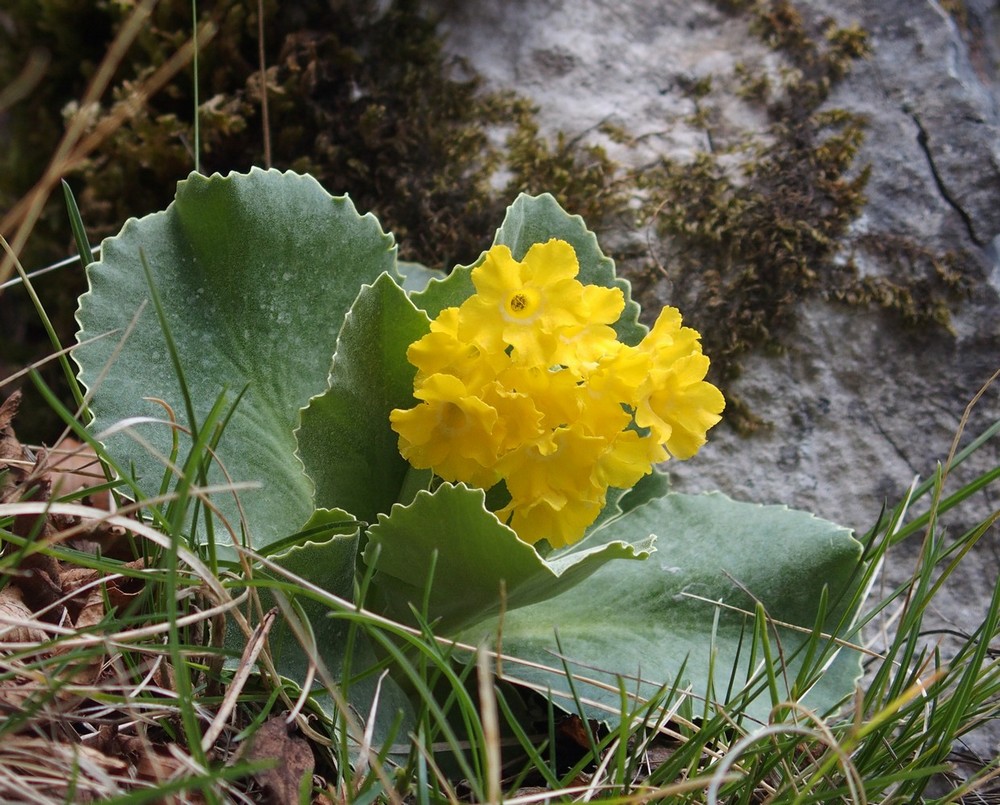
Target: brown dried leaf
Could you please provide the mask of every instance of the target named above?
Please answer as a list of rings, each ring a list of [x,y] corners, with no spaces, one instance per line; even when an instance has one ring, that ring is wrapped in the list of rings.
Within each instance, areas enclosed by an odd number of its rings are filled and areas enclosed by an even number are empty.
[[[66,595],[73,596],[68,607],[74,626],[80,631],[100,624],[108,613],[106,602],[115,608],[139,593],[126,590],[120,584],[136,581],[130,578],[112,579],[95,584],[103,576],[99,571],[71,566],[63,566],[61,582]],[[65,678],[81,685],[93,684],[99,680],[104,664],[104,654],[95,652],[90,654],[85,662],[67,666]],[[143,567],[143,561],[136,561],[132,566]],[[60,699],[65,700],[69,698],[60,692]]]
[[[139,776],[151,781],[160,782],[183,776],[188,766],[165,750],[149,745],[147,751],[143,751],[137,759],[136,770]]]
[[[300,801],[299,792],[303,779],[312,776],[315,762],[312,751],[307,741],[290,733],[289,727],[282,716],[274,716],[261,726],[250,740],[250,747],[242,754],[244,760],[251,761],[276,760],[278,765],[255,775],[267,798],[266,802],[276,805],[295,805]]]
[[[17,439],[11,424],[19,406],[21,398],[20,392],[16,391],[0,405],[0,503],[16,499],[20,493],[20,485],[28,474],[33,464],[33,458]]]
[[[46,632],[37,626],[38,622],[32,610],[24,601],[21,588],[8,583],[0,592],[0,654],[3,654],[4,644],[23,644],[43,646],[48,638]],[[38,672],[25,672],[19,675],[14,671],[20,666],[16,662],[6,661],[8,672],[0,683],[0,713],[7,709],[21,710],[30,699],[38,693],[41,681],[38,677]],[[43,652],[38,657],[46,656]]]
[[[33,625],[37,622],[31,609],[25,604],[21,590],[16,585],[8,584],[0,591],[0,646],[5,643],[41,643],[47,639],[46,633]]]
[[[178,750],[178,757],[170,752],[172,745],[153,744],[146,736],[127,735],[118,733],[111,734],[107,733],[102,736],[102,745],[106,752],[127,758],[131,763],[135,776],[155,784],[175,780],[189,775],[191,767],[183,762],[179,756],[183,754],[183,750]],[[200,803],[204,801],[200,794],[188,792],[180,797],[157,800],[168,803]]]
[[[145,583],[144,579],[131,576],[124,576],[112,579],[107,583],[108,597],[111,605],[117,608],[121,608],[129,603],[142,593]],[[123,564],[123,568],[127,568],[131,570],[145,570],[147,566],[145,559],[138,559]]]
[[[106,479],[98,457],[91,447],[68,436],[56,446],[47,451],[42,470],[48,473],[52,483],[53,495],[57,497],[63,497],[104,484]],[[82,502],[104,510],[111,510],[111,498],[107,489],[97,493],[83,497]]]
[[[74,620],[77,629],[85,629],[101,622],[107,613],[105,606],[105,598],[100,584],[89,588],[82,607]]]
[[[61,573],[58,561],[52,556],[40,553],[33,553],[25,556],[18,562],[17,573],[12,575],[11,582],[21,588],[25,600],[34,611],[38,612],[49,607],[62,597],[63,593],[60,580]],[[14,518],[12,532],[19,537],[36,542],[47,542],[52,540],[57,532],[47,515],[21,515]],[[32,487],[24,500],[45,501],[49,499],[50,486],[46,479],[32,480]],[[61,611],[49,611],[48,619],[58,621],[61,617]]]
[[[3,431],[11,427],[13,419],[16,415],[21,402],[22,396],[21,390],[16,390],[2,403],[0,403],[0,431]],[[0,448],[0,460],[6,457]]]
[[[600,727],[596,721],[589,721],[586,725],[579,716],[573,714],[562,720],[557,726],[557,734],[567,739],[577,746],[588,750],[593,740],[590,735],[596,735]]]
[[[679,742],[675,740],[665,741],[657,740],[647,747],[646,754],[646,760],[651,769],[655,769],[670,759],[678,750]]]
[[[142,581],[130,578],[112,578],[106,582],[99,571],[57,562],[53,571],[58,575],[58,587],[68,599],[58,610],[66,620],[62,623],[83,630],[100,624],[107,614],[106,602],[115,607],[124,604],[140,592]],[[0,591],[0,648],[4,642],[34,643],[43,649],[49,639],[44,630],[31,627],[39,621],[31,601],[24,593],[25,584],[31,589],[47,574],[33,571],[33,575],[17,577],[17,584],[9,584]],[[104,654],[91,650],[79,660],[62,661],[58,682],[89,686],[99,681],[104,664]],[[52,694],[52,685],[27,672],[22,676],[12,676],[0,685],[0,704],[21,706],[42,688]],[[71,704],[80,698],[79,694],[70,693],[60,685],[55,693],[55,699],[64,705]],[[38,656],[53,656],[74,649],[57,647]],[[129,565],[139,568],[145,566],[140,560]],[[47,613],[44,620],[51,620]]]
[[[98,456],[90,446],[71,438],[66,438],[39,458],[37,473],[44,474],[51,484],[53,498],[63,498],[72,496],[81,503],[102,511],[113,511],[115,504],[108,489],[80,495],[105,483],[106,479]],[[52,523],[58,529],[74,529],[67,543],[76,549],[124,559],[134,556],[125,538],[127,533],[123,527],[111,525],[99,515],[92,518],[53,516]]]
[[[67,606],[71,620],[79,630],[99,623],[105,614],[103,584],[94,584],[102,575],[99,571],[88,568],[70,566],[63,564],[61,568],[61,586],[65,594],[72,597]]]
[[[24,677],[9,676],[0,685],[0,711],[9,711],[14,712],[23,711],[29,701],[39,693],[40,685],[37,681]]]

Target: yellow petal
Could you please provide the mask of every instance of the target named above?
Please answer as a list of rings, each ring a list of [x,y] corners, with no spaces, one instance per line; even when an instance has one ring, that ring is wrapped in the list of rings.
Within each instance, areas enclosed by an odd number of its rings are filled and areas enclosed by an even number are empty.
[[[553,238],[544,243],[535,243],[528,250],[523,259],[525,278],[539,286],[548,286],[563,280],[575,278],[579,271],[579,265],[575,251],[568,242]]]
[[[546,502],[541,502],[528,506],[512,506],[502,512],[510,515],[510,525],[520,538],[530,543],[534,543],[544,539],[554,548],[560,548],[577,542],[584,535],[586,528],[596,520],[603,506],[603,500],[573,500],[558,508],[554,507]]]

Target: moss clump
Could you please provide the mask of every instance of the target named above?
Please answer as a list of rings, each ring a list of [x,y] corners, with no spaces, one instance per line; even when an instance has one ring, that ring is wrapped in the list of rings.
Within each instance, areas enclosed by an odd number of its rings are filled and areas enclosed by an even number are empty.
[[[441,265],[481,244],[481,237],[490,232],[497,202],[485,183],[499,156],[487,137],[487,126],[507,121],[513,113],[514,100],[500,96],[480,97],[476,79],[454,79],[447,72],[433,23],[419,14],[416,3],[402,0],[381,14],[372,3],[269,2],[264,7],[266,77],[262,82],[258,58],[256,4],[229,5],[212,15],[219,32],[201,56],[200,158],[202,172],[241,170],[265,164],[262,95],[265,82],[269,113],[270,165],[311,173],[332,193],[350,193],[359,208],[375,212],[386,228],[395,232],[408,258]],[[193,168],[193,77],[188,76],[152,102],[103,146],[97,158],[79,174],[83,218],[97,233],[112,233],[126,217],[161,208],[172,196],[176,181]],[[190,2],[166,0],[158,5],[158,16],[129,72],[135,75],[160,63],[177,43],[177,31],[190,31]],[[128,102],[129,84],[123,81],[115,92],[117,102]]]
[[[859,236],[854,243],[857,254],[873,258],[890,269],[888,274],[875,276],[859,274],[853,259],[847,263],[844,280],[829,289],[828,294],[831,298],[853,305],[875,306],[895,314],[906,325],[912,327],[937,327],[946,331],[952,331],[951,311],[954,301],[968,296],[971,289],[967,278],[960,268],[970,258],[961,252],[938,253],[903,237],[886,233]]]
[[[740,358],[752,348],[782,350],[784,337],[794,325],[798,301],[812,293],[855,304],[874,304],[899,314],[905,322],[948,324],[948,303],[961,284],[951,260],[881,238],[855,241],[853,248],[864,250],[881,241],[885,246],[881,258],[893,257],[890,275],[861,278],[852,259],[844,253],[848,230],[864,206],[869,169],[855,164],[864,136],[865,120],[854,113],[824,106],[832,88],[848,74],[854,61],[867,55],[867,38],[862,30],[825,21],[811,28],[790,1],[770,2],[719,2],[725,12],[751,14],[752,28],[768,45],[781,53],[789,66],[778,82],[743,65],[738,72],[745,98],[764,107],[770,122],[766,135],[729,152],[702,153],[689,163],[668,159],[636,178],[650,194],[650,220],[670,247],[671,264],[667,270],[675,299],[704,336],[706,352],[712,356],[716,381],[724,387],[740,373]],[[730,392],[729,422],[747,432],[763,423]],[[741,168],[732,170],[734,155]]]

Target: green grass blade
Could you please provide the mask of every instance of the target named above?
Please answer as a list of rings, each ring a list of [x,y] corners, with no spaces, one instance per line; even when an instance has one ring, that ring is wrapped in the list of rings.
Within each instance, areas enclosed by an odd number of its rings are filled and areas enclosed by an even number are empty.
[[[85,270],[93,261],[93,250],[89,243],[82,217],[70,185],[63,178],[62,183],[63,193],[71,228],[81,265]]]
[[[24,288],[55,351],[58,355],[58,360],[68,383],[75,404],[81,413],[85,412],[84,395],[59,337],[31,281],[16,255],[4,237],[0,234],[0,244],[7,253],[11,260]]]

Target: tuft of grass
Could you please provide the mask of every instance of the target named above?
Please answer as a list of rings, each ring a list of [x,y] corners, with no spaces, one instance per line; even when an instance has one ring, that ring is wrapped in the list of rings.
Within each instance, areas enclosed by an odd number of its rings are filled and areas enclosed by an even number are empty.
[[[504,654],[502,632],[495,647],[463,645],[436,636],[432,624],[401,625],[365,608],[363,578],[359,605],[312,587],[266,557],[244,550],[243,573],[219,573],[192,535],[197,507],[211,508],[213,496],[241,491],[199,486],[215,426],[206,419],[194,433],[180,435],[163,496],[142,500],[122,467],[104,488],[118,499],[113,510],[80,505],[82,491],[36,499],[44,466],[5,465],[17,480],[0,505],[0,591],[32,589],[24,581],[43,567],[64,581],[86,570],[86,579],[42,606],[33,600],[0,623],[0,769],[0,796],[15,801],[30,784],[39,803],[98,796],[120,803],[197,796],[208,802],[251,802],[268,788],[274,757],[255,757],[248,748],[267,723],[278,718],[296,729],[316,762],[304,783],[313,802],[532,802],[552,799],[682,803],[951,802],[997,790],[1000,760],[987,758],[967,777],[954,776],[955,745],[963,736],[1000,716],[1000,582],[982,609],[982,625],[947,656],[925,636],[925,617],[945,585],[961,584],[962,569],[984,537],[994,533],[999,511],[959,536],[948,537],[943,524],[1000,475],[995,469],[951,490],[950,473],[1000,432],[1000,422],[943,461],[937,472],[885,513],[865,537],[866,556],[853,589],[859,598],[872,590],[890,549],[904,539],[923,539],[923,553],[911,579],[867,606],[859,622],[842,624],[835,636],[812,630],[791,701],[775,699],[767,725],[747,717],[746,701],[775,688],[787,660],[765,611],[748,612],[748,640],[760,670],[738,690],[727,690],[730,706],[690,698],[680,674],[647,700],[634,697],[627,679],[619,680],[620,705],[601,722],[576,694],[559,701],[508,680],[503,668],[520,661]],[[864,686],[837,712],[813,712],[807,695],[840,645],[860,645],[873,633],[891,635],[877,651],[870,648]],[[350,686],[389,667],[406,683],[414,709],[412,730],[390,729],[377,740],[372,729],[377,712],[357,712],[347,704]],[[337,618],[378,648],[378,665],[342,679],[340,669],[326,667],[311,638],[311,618]],[[301,687],[307,681],[280,679],[265,639],[276,620],[294,633],[313,664],[317,689],[333,701],[333,712],[313,707]],[[44,386],[42,390],[73,432],[83,433],[81,426]],[[125,547],[107,545],[94,536],[113,530],[131,536]],[[553,667],[572,683],[586,672],[555,658]],[[245,635],[243,658],[221,634],[227,628]],[[94,440],[96,459],[111,470],[110,458]],[[223,405],[208,419],[223,420]]]

